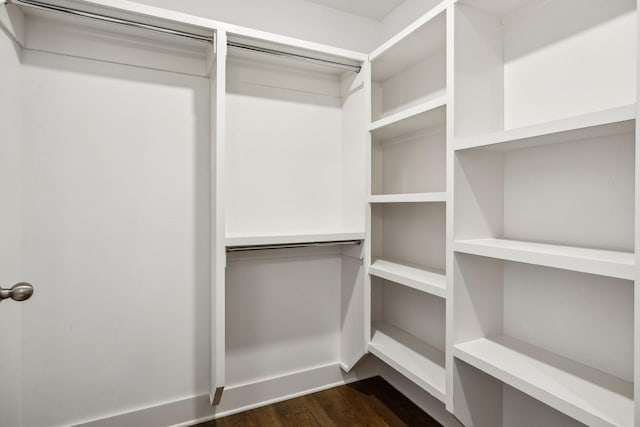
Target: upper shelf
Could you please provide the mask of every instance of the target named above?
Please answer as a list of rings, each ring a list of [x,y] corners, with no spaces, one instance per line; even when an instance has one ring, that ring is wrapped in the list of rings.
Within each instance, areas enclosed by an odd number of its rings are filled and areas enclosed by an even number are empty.
[[[376,81],[383,81],[394,75],[400,71],[445,48],[446,38],[446,20],[445,11],[448,5],[454,2],[451,0],[445,0],[370,54],[369,58],[372,63],[372,78]]]
[[[22,36],[15,37],[23,48],[75,57],[201,76],[209,76],[209,67],[214,57],[213,48],[216,31],[210,20],[128,2],[120,2],[115,6],[112,1],[50,1],[13,0],[7,7],[7,17],[0,25],[10,25],[21,21]]]
[[[574,141],[587,138],[602,137],[633,132],[635,128],[635,104],[620,107],[535,125],[477,136],[458,139],[454,140],[454,149],[459,150],[474,148],[485,148],[500,151],[506,151],[520,148]]]
[[[591,249],[511,240],[487,238],[489,239],[459,240],[454,242],[454,251],[463,253],[537,265],[611,277],[630,280],[634,280],[635,272],[635,255],[631,253]]]
[[[595,426],[633,426],[633,384],[613,376],[551,353],[507,336],[500,336],[492,338],[482,338],[454,346],[454,356],[507,384],[588,425]]]
[[[446,108],[447,96],[444,94],[431,99],[376,121],[370,125],[369,130],[374,138],[381,140],[390,140],[405,135],[416,133],[434,127],[444,127],[446,119]]]
[[[361,240],[365,238],[365,232],[337,232],[335,233],[307,234],[283,235],[254,235],[250,236],[230,235],[226,236],[224,244],[228,247],[249,246],[272,245],[295,244],[313,242],[323,243],[330,242],[356,240]]]
[[[310,71],[318,73],[339,76],[346,72],[359,73],[364,60],[356,54],[336,49],[320,49],[311,43],[284,44],[275,42],[269,39],[256,38],[234,33],[228,33],[228,57],[256,62],[271,66],[279,66],[304,71]]]

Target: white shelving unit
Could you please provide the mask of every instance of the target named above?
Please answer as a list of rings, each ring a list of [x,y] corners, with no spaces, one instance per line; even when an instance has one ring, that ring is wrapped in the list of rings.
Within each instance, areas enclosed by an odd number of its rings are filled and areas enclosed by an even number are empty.
[[[377,357],[410,379],[438,399],[444,402],[445,394],[445,356],[443,351],[431,346],[402,330],[384,322],[377,322],[372,325],[372,337],[369,346],[369,351]]]
[[[131,283],[174,290],[176,279],[189,286],[180,321],[193,328],[194,361],[199,370],[210,357],[210,397],[215,410],[202,409],[197,396],[179,407],[197,404],[199,417],[232,412],[360,377],[361,371],[350,372],[368,351],[377,358],[363,372],[392,372],[407,378],[411,396],[421,389],[468,427],[640,426],[640,293],[637,288],[640,211],[637,120],[638,1],[632,0],[444,0],[368,55],[119,0],[51,1],[97,13],[191,34],[183,37],[85,20],[0,0],[1,54],[12,61],[6,73],[24,98],[2,104],[25,123],[12,123],[15,153],[25,165],[23,207],[22,266],[61,286],[85,287],[83,274],[69,280],[65,268],[90,243],[131,270],[110,268]],[[114,391],[99,378],[82,378],[62,369],[74,390],[101,383],[100,398]],[[22,393],[61,407],[63,402],[44,387]],[[363,241],[348,247],[273,249],[278,246],[344,242]],[[36,364],[27,358],[22,371],[30,386],[38,383]],[[180,371],[178,389],[201,390],[202,384]],[[103,265],[89,258],[79,271],[108,288],[92,270]],[[297,55],[341,63],[342,68],[291,60]],[[113,332],[91,320],[85,340]],[[42,425],[47,415],[23,412],[26,424]],[[22,349],[34,355],[48,343],[32,340]],[[166,248],[147,247],[162,232],[168,235]],[[140,364],[125,354],[111,368]],[[104,366],[103,355],[85,354],[92,366]],[[166,301],[157,301],[155,320],[163,318]],[[122,215],[122,199],[140,216]],[[141,313],[124,298],[122,312]],[[50,423],[72,425],[79,420],[55,418]],[[82,117],[82,126],[69,126],[69,117]],[[257,48],[285,53],[278,56],[259,54]],[[145,372],[139,383],[158,384]],[[103,117],[111,117],[119,126],[105,126]],[[59,417],[79,415],[64,407]],[[234,255],[226,250],[240,247],[248,251]],[[113,381],[127,382],[120,369]],[[125,97],[137,120],[121,103]],[[62,204],[44,215],[52,201]],[[112,201],[111,210],[95,208]],[[67,327],[54,331],[67,338]],[[56,358],[67,355],[54,348]]]
[[[633,426],[633,384],[602,372],[519,341],[507,336],[482,338],[454,346],[454,356],[510,385],[590,426]]]
[[[298,45],[261,39],[254,35],[229,33],[229,39],[235,44],[256,45],[263,48],[365,67],[359,73],[229,46],[226,64],[224,111],[225,137],[218,147],[221,175],[218,208],[223,219],[217,231],[225,237],[219,251],[237,249],[228,253],[222,275],[216,283],[226,289],[226,383],[231,390],[263,383],[265,397],[276,393],[281,384],[295,384],[300,389],[316,387],[329,378],[320,367],[336,365],[348,372],[367,351],[363,337],[363,293],[364,282],[363,245],[331,246],[333,242],[360,241],[365,239],[365,148],[366,132],[364,114],[367,104],[363,84],[368,71],[364,57],[303,42]]]
[[[371,304],[371,334],[367,336],[370,352],[441,402],[446,402],[445,334],[447,285],[446,268],[447,158],[447,107],[448,97],[446,83],[446,20],[447,8],[452,2],[446,1],[437,6],[371,54],[372,121],[369,127],[371,139],[368,250],[371,263],[368,269]]]
[[[451,338],[448,344],[453,387],[449,408],[464,425],[513,427],[527,425],[575,426],[579,422],[595,426],[634,426],[634,417],[634,286],[636,269],[636,96],[637,6],[633,1],[581,2],[580,13],[566,0],[501,2],[471,0],[455,4],[452,18],[455,42],[452,71],[453,87],[453,179],[454,227],[451,247],[454,253]]]
[[[635,253],[599,250],[584,248],[553,245],[502,239],[476,239],[474,240],[459,240],[454,243],[454,251],[462,253],[551,267],[574,271],[607,276],[624,279],[633,280],[635,273]]]
[[[435,197],[446,193],[446,109],[447,97],[445,83],[442,79],[440,88],[436,96],[403,105],[392,113],[370,123],[369,129],[372,140],[372,175],[371,179],[372,191],[372,202],[376,201],[375,197],[408,194],[433,193]],[[376,92],[393,96],[393,91],[385,86],[398,79],[400,90],[405,90],[412,85],[420,85],[434,74],[445,76],[446,72],[446,65],[443,61],[431,66],[436,68],[410,76],[404,76],[408,72],[412,73],[416,62],[422,61],[423,46],[416,50],[416,38],[437,34],[443,37],[430,41],[430,48],[437,50],[444,60],[445,51],[444,26],[445,13],[442,5],[419,21],[419,26],[413,25],[414,29],[395,38],[371,55],[372,74],[374,79],[381,75],[385,77],[383,83],[372,81],[372,117],[380,116],[376,112],[377,107]],[[390,74],[391,68],[396,73]]]
[[[445,10],[449,1],[444,1],[370,54],[372,66],[372,117],[374,122],[396,114],[411,107],[427,104],[431,101],[437,103],[446,93],[446,25]]]
[[[369,269],[369,274],[376,277],[413,288],[442,298],[446,298],[446,280],[444,272],[436,272],[397,263],[382,259],[378,259],[372,263]]]

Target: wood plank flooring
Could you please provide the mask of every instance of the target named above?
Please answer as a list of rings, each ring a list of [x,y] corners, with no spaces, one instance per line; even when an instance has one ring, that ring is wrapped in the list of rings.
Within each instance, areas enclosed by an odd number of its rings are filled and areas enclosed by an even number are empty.
[[[440,427],[442,426],[379,376],[369,379],[338,387],[233,415],[197,425],[200,427],[360,427]]]

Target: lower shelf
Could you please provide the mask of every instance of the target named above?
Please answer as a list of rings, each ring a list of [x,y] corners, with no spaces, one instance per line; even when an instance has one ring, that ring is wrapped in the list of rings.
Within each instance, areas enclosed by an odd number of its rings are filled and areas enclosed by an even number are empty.
[[[445,376],[445,353],[402,330],[384,322],[375,322],[372,326],[373,332],[371,341],[369,345],[369,351],[380,359],[441,401],[445,400],[446,381]]]
[[[633,426],[634,403],[633,398],[633,384],[603,372],[578,363],[507,336],[498,336],[491,338],[482,338],[454,346],[454,356],[501,381],[590,426]]]

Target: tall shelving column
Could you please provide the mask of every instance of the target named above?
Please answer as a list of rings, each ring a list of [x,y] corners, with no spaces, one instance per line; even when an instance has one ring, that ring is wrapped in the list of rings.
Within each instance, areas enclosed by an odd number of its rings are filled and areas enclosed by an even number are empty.
[[[370,301],[370,329],[367,333],[368,348],[371,353],[441,401],[446,401],[445,353],[446,349],[446,256],[447,250],[446,213],[448,196],[447,179],[447,62],[446,23],[447,7],[454,2],[445,0],[371,54],[371,97],[369,206],[368,225],[368,282]]]
[[[226,77],[227,55],[227,33],[221,29],[216,33],[215,44],[215,57],[211,66],[210,99],[212,125],[211,130],[211,158],[210,162],[213,170],[211,176],[211,221],[210,225],[211,239],[211,306],[210,323],[211,333],[210,400],[212,405],[219,405],[226,382],[226,280],[225,276],[226,262],[225,233],[225,203],[224,186],[226,135]]]
[[[561,0],[494,3],[470,0],[455,4],[452,20],[455,41],[452,70],[454,98],[453,159],[454,225],[451,303],[451,410],[464,425],[477,427],[547,425],[634,426],[634,417],[634,354],[636,254],[636,149],[637,17],[636,2],[627,0],[579,2]]]

